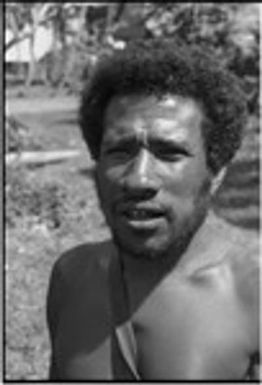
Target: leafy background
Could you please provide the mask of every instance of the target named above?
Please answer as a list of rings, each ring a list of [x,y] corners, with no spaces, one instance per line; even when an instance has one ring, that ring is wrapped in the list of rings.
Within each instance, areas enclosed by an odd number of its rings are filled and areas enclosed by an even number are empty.
[[[109,55],[128,41],[138,37],[148,39],[157,36],[178,36],[187,41],[194,41],[214,48],[221,61],[240,78],[247,95],[249,107],[249,118],[242,147],[229,168],[223,185],[214,203],[216,212],[227,220],[252,232],[259,231],[259,105],[258,101],[259,85],[259,34],[258,5],[246,3],[118,3],[93,6],[87,3],[58,3],[6,3],[5,9],[6,27],[13,31],[13,40],[6,45],[6,50],[25,38],[24,25],[28,24],[27,37],[31,42],[37,25],[46,25],[54,30],[52,50],[39,62],[32,55],[27,67],[11,69],[6,67],[6,91],[8,111],[5,130],[5,141],[6,158],[11,154],[22,154],[28,151],[49,151],[74,150],[79,153],[76,157],[61,161],[25,164],[21,161],[6,164],[5,196],[6,200],[5,312],[5,378],[11,380],[42,380],[47,378],[50,349],[46,325],[45,306],[49,277],[54,262],[63,251],[80,243],[101,239],[109,234],[101,214],[94,187],[93,174],[94,165],[82,140],[77,124],[77,109],[83,79],[89,76],[97,59],[103,55]],[[77,28],[72,28],[72,20],[77,20]]]

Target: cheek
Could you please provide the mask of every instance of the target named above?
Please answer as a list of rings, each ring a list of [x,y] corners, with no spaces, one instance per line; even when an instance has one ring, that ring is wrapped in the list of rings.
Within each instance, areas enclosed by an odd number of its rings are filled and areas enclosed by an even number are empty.
[[[192,161],[178,164],[168,169],[162,170],[161,177],[164,186],[166,191],[182,199],[193,198],[198,195],[200,191],[208,191],[210,186],[210,177],[209,173],[207,169],[203,164]]]
[[[104,170],[98,174],[97,181],[97,185],[98,185],[100,189],[102,194],[105,195],[112,194],[118,186],[120,178],[118,173],[117,173],[111,169],[110,170],[108,169],[109,170]]]
[[[97,170],[97,172],[98,180],[99,184],[107,190],[111,189],[115,190],[119,190],[120,187],[121,189],[122,181],[125,174],[126,176],[128,165],[124,162],[112,163],[112,161],[109,165],[108,161],[105,165],[102,161]]]
[[[102,165],[98,165],[95,176],[96,187],[101,206],[103,210],[108,210],[110,204],[119,193],[120,179],[120,175],[115,169],[111,168],[107,168]]]

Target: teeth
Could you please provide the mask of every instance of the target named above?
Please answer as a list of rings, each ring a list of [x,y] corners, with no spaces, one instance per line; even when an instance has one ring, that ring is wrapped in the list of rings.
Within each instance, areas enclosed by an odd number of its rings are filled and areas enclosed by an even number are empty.
[[[132,218],[135,219],[147,219],[148,217],[148,213],[143,210],[132,210],[131,213],[130,212]]]
[[[140,220],[144,220],[153,218],[157,216],[156,213],[150,212],[146,210],[140,209],[135,209],[128,211],[128,215],[131,219]]]

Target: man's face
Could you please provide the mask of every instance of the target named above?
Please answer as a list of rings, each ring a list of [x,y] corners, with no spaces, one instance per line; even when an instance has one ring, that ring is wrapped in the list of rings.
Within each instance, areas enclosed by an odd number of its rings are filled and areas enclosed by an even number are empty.
[[[118,96],[112,99],[105,113],[104,126],[104,133],[101,146],[100,156],[97,166],[97,187],[101,205],[115,241],[121,250],[135,257],[158,258],[169,253],[176,253],[181,247],[185,248],[192,236],[204,219],[208,206],[212,176],[207,166],[203,139],[201,131],[204,115],[199,105],[193,99],[174,95],[170,95],[160,98],[153,96],[130,95],[128,96]]]

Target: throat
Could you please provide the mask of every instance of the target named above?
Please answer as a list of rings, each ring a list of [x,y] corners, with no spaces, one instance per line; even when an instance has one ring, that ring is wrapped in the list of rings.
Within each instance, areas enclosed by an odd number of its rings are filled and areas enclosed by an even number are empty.
[[[167,276],[174,270],[175,262],[170,259],[161,259],[157,260],[145,259],[142,260],[126,256],[121,257],[121,264],[122,278],[124,283],[130,315],[134,313],[151,294],[160,286],[161,282]]]

